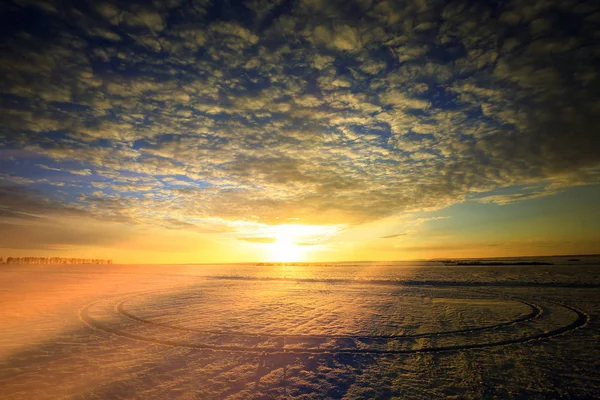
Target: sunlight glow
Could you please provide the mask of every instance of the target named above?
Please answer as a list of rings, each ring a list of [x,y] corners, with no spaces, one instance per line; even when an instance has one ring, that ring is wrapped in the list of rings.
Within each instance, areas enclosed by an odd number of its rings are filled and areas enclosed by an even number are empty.
[[[305,251],[302,247],[290,242],[283,240],[278,239],[276,242],[270,245],[270,257],[269,261],[274,262],[296,262],[304,260]]]
[[[319,242],[326,239],[333,233],[337,231],[339,227],[293,224],[285,224],[272,227],[268,230],[276,239],[274,243],[269,244],[268,257],[270,262],[291,262],[306,261],[309,257],[311,250],[318,245]]]
[[[296,262],[304,260],[305,252],[302,246],[295,244],[300,238],[300,230],[297,225],[280,225],[275,228],[275,232],[276,241],[270,245],[270,252],[269,261],[274,262]]]

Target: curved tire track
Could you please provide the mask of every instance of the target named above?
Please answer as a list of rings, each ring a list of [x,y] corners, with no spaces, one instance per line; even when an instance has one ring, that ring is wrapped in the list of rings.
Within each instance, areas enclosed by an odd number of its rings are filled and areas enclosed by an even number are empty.
[[[146,324],[162,327],[178,331],[209,334],[248,337],[282,338],[315,339],[345,339],[368,340],[376,339],[417,338],[424,338],[435,337],[491,330],[524,322],[534,319],[540,316],[542,312],[541,307],[529,302],[518,299],[510,299],[530,307],[530,312],[515,319],[500,323],[491,325],[438,332],[432,332],[416,334],[394,335],[325,335],[303,334],[282,334],[231,332],[214,330],[207,330],[182,327],[153,321],[139,317],[124,309],[123,305],[129,298],[119,302],[116,306],[116,310],[122,315],[132,320]]]
[[[435,346],[416,349],[365,349],[343,348],[337,349],[262,347],[248,347],[232,345],[220,345],[187,343],[175,340],[162,339],[144,336],[100,324],[89,316],[89,311],[99,300],[83,307],[79,312],[79,319],[92,329],[122,337],[161,345],[204,350],[247,353],[290,354],[372,354],[383,355],[429,353],[456,351],[521,344],[552,338],[583,327],[588,324],[590,319],[589,315],[570,305],[549,301],[553,305],[570,310],[577,316],[575,320],[568,324],[545,332],[526,336],[488,342],[441,346]],[[118,314],[133,321],[149,325],[180,331],[220,335],[270,338],[341,339],[367,340],[372,339],[401,339],[445,337],[453,335],[495,330],[507,326],[535,320],[542,314],[542,306],[520,299],[511,298],[511,300],[518,301],[530,307],[531,312],[516,319],[494,325],[449,331],[408,335],[365,336],[355,335],[295,335],[273,334],[231,333],[215,331],[198,330],[184,327],[176,327],[139,318],[123,309],[123,304],[127,299],[121,301],[113,308]]]

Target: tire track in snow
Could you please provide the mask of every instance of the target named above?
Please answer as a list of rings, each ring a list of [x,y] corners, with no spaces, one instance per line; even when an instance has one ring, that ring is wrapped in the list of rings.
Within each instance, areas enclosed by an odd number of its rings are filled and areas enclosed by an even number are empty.
[[[234,336],[276,338],[305,339],[344,339],[367,340],[379,339],[414,338],[431,338],[443,336],[491,330],[520,323],[529,321],[540,316],[542,312],[542,308],[532,303],[518,299],[510,299],[528,306],[532,311],[515,319],[501,323],[479,327],[473,327],[461,329],[438,332],[431,332],[416,334],[388,335],[326,335],[304,334],[282,334],[233,332],[214,330],[206,330],[175,326],[165,323],[157,322],[142,318],[124,309],[123,304],[130,299],[126,299],[119,302],[116,306],[116,310],[125,317],[135,321],[179,331],[187,332]]]
[[[576,315],[575,320],[568,324],[541,333],[514,338],[478,343],[427,347],[418,349],[410,349],[328,348],[288,348],[277,346],[254,347],[230,345],[221,345],[194,343],[187,343],[176,340],[164,339],[149,337],[121,329],[108,326],[97,321],[89,315],[90,308],[102,300],[83,306],[79,313],[79,319],[90,328],[121,337],[162,345],[203,350],[249,353],[288,354],[378,354],[383,355],[429,353],[455,351],[521,344],[552,338],[582,327],[588,324],[590,316],[570,305],[547,301],[555,306],[567,309]],[[264,338],[333,339],[371,340],[450,337],[454,335],[496,330],[502,327],[528,322],[534,322],[542,313],[542,307],[534,303],[519,299],[511,298],[511,300],[520,302],[531,308],[531,312],[516,319],[490,326],[472,328],[441,332],[436,332],[408,335],[367,336],[361,335],[296,335],[274,334],[233,333],[218,331],[205,331],[182,327],[176,327],[140,318],[123,309],[123,304],[129,299],[143,294],[136,294],[118,302],[114,307],[117,314],[130,320],[147,325],[179,331],[227,336],[238,336]]]

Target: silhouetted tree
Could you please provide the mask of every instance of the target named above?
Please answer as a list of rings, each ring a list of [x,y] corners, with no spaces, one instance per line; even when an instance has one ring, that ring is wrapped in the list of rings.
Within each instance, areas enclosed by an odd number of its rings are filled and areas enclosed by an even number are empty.
[[[2,257],[0,257],[0,264],[112,264],[112,260],[100,259],[73,258],[55,257],[8,257],[5,259]]]

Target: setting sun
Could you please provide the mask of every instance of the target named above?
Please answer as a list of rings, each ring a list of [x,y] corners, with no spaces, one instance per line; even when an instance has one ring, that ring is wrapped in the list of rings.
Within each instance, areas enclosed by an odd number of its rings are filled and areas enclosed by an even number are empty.
[[[304,260],[305,252],[304,246],[298,245],[297,242],[302,239],[303,227],[300,225],[281,225],[274,228],[275,242],[269,245],[269,261],[274,262],[296,262]]]
[[[274,242],[268,244],[268,259],[272,262],[289,262],[308,261],[310,258],[310,252],[316,248],[322,246],[322,242],[339,229],[336,227],[312,225],[290,224],[284,224],[268,228],[269,234],[275,238]]]
[[[304,249],[297,245],[284,238],[282,239],[277,239],[277,241],[270,245],[270,254],[269,261],[274,262],[296,262],[304,260]]]

